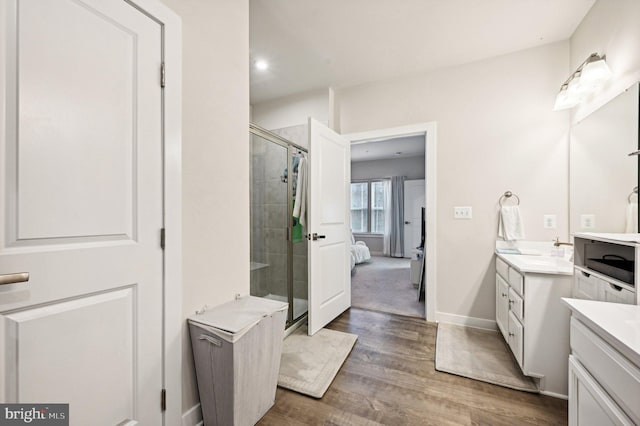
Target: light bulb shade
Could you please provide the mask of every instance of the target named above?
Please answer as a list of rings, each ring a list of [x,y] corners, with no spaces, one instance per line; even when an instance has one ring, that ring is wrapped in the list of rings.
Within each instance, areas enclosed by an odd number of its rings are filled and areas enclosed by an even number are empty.
[[[592,62],[586,63],[582,70],[580,77],[581,83],[590,86],[598,86],[606,81],[611,78],[611,72],[605,60],[603,59],[599,59]]]
[[[567,89],[563,89],[557,95],[554,107],[555,111],[567,109],[576,106],[579,102],[579,98],[571,96]]]

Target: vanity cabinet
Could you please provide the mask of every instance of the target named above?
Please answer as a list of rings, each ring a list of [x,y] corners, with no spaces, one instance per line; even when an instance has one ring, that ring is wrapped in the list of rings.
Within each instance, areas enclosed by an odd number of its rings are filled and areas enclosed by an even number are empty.
[[[567,397],[567,360],[569,353],[569,313],[562,305],[561,298],[570,296],[572,287],[571,264],[561,258],[557,260],[568,264],[560,273],[551,267],[548,272],[540,272],[540,264],[546,261],[552,266],[556,260],[547,257],[537,256],[499,255],[496,258],[496,324],[512,352],[523,373],[535,379],[541,393],[559,397]],[[533,257],[538,269],[534,273],[524,265],[525,259]]]
[[[636,338],[637,332],[635,328],[640,318],[640,307],[633,305],[624,306],[598,301],[568,299],[564,300],[572,311],[570,334],[571,352],[569,359],[569,425],[631,425],[640,424],[640,342]]]

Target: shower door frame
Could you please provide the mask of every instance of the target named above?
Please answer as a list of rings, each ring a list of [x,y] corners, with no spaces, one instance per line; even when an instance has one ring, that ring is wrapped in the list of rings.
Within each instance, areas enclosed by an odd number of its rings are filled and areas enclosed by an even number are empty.
[[[289,307],[287,315],[286,328],[303,320],[307,317],[309,308],[307,295],[307,311],[297,317],[294,317],[293,270],[293,230],[291,218],[293,217],[293,180],[289,178],[292,177],[293,163],[292,159],[293,155],[300,152],[304,153],[305,158],[309,159],[308,149],[259,126],[250,122],[249,127],[250,133],[277,144],[287,149],[287,168],[288,172],[287,187],[287,268],[287,300]],[[308,251],[307,253],[307,264],[308,262]],[[306,233],[304,238],[307,239]]]

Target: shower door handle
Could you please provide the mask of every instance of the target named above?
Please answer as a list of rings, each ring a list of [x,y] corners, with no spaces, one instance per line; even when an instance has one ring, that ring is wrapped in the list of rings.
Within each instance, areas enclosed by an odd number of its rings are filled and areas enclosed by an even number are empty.
[[[327,237],[324,235],[318,235],[317,233],[313,233],[311,236],[311,239],[314,241],[316,241],[320,239],[324,239]]]

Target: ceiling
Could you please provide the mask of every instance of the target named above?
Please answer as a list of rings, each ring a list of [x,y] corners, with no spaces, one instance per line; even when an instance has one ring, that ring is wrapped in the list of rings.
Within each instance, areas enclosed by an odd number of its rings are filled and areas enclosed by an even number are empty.
[[[414,74],[471,62],[568,39],[596,0],[250,0],[251,104],[329,86],[339,88]],[[259,59],[269,61],[269,69],[257,71],[253,65]]]
[[[378,160],[385,159],[415,157],[425,155],[425,135],[412,136],[402,137],[360,143],[353,143],[351,146],[351,161],[354,162]]]

